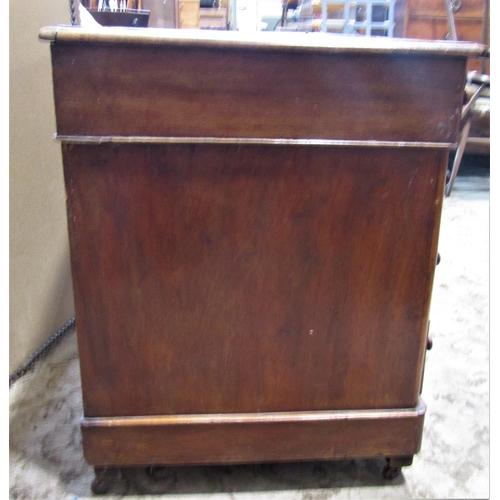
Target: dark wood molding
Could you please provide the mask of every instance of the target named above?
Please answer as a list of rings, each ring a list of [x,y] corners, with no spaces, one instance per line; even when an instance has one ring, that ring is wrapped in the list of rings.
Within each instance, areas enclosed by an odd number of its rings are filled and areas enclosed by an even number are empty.
[[[95,466],[138,465],[150,466],[156,464],[184,465],[193,463],[193,456],[197,464],[221,463],[226,464],[279,461],[340,459],[348,456],[352,458],[364,458],[376,455],[392,457],[413,455],[420,451],[425,405],[420,401],[417,407],[409,410],[362,412],[306,412],[293,414],[202,416],[99,419],[85,419],[82,425],[85,458]]]

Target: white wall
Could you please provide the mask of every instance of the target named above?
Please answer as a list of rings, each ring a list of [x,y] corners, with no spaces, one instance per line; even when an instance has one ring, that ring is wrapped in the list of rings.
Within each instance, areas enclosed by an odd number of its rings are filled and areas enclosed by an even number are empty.
[[[9,175],[10,205],[9,222],[10,238],[9,259],[10,289],[9,312],[10,340],[9,373],[17,368],[56,331],[74,315],[65,209],[65,196],[60,148],[52,139],[56,129],[53,102],[49,44],[37,41],[40,27],[57,24],[70,24],[69,0],[32,0],[25,2],[15,0],[10,2],[9,25],[9,87],[10,168]]]

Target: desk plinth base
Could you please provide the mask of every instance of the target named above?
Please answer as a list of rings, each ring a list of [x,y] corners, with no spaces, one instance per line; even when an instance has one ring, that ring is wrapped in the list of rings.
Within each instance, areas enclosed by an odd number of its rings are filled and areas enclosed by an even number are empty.
[[[101,485],[106,484],[114,469],[126,467],[148,467],[170,465],[240,464],[245,463],[348,459],[385,457],[389,460],[384,472],[384,477],[391,479],[397,476],[402,466],[411,465],[412,458],[420,449],[426,406],[420,399],[415,408],[374,410],[256,413],[88,418],[82,421],[83,446],[86,460],[96,468],[97,482]]]

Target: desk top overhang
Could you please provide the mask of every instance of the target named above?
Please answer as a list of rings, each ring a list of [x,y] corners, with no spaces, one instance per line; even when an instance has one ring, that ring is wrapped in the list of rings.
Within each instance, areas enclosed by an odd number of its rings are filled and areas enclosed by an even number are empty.
[[[92,29],[66,26],[52,26],[41,29],[39,36],[41,40],[59,43],[91,43],[121,45],[127,44],[157,46],[214,47],[215,48],[304,52],[341,53],[351,54],[359,53],[431,55],[463,57],[487,57],[490,49],[479,43],[448,41],[428,41],[381,37],[368,37],[349,35],[336,35],[320,33],[296,32],[260,32],[254,33],[234,31],[192,30],[182,29],[105,27]]]
[[[136,143],[214,143],[324,146],[415,147],[449,148],[456,143],[465,78],[467,58],[487,56],[488,47],[477,43],[438,41],[427,42],[403,39],[310,33],[268,32],[250,33],[231,31],[179,30],[152,28],[103,28],[90,30],[79,27],[58,26],[42,28],[39,39],[51,41],[58,139],[73,143],[131,142]]]

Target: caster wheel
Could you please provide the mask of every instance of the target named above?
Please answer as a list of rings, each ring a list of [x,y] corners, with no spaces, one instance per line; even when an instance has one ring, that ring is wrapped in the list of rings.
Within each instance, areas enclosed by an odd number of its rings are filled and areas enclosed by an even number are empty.
[[[384,479],[390,480],[394,479],[400,475],[401,469],[400,467],[393,467],[389,465],[386,465],[383,470],[383,475]]]
[[[104,479],[96,477],[92,482],[90,486],[91,491],[92,490],[93,495],[103,495],[107,493],[110,489],[111,487],[111,479],[107,478]]]
[[[114,482],[118,480],[120,476],[120,470],[113,468],[99,468],[95,467],[95,477],[91,484],[91,488],[92,492],[96,495],[100,495],[108,493],[112,486]]]
[[[152,466],[153,467],[141,468],[135,468],[128,471],[128,475],[132,483],[139,493],[152,494],[160,494],[170,492],[177,480],[174,470],[170,467]]]

